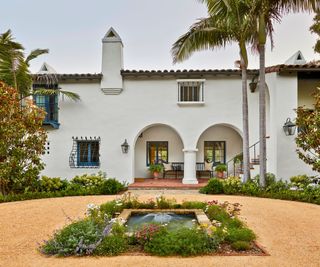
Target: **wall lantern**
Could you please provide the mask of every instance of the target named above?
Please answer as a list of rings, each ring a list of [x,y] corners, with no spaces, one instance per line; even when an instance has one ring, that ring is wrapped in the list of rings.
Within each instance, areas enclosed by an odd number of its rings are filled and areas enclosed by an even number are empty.
[[[290,119],[291,118],[287,118],[287,119],[284,125],[283,124],[283,129],[286,135],[287,136],[294,135],[295,133],[296,128],[296,124],[293,123]]]
[[[257,78],[258,80],[258,76],[254,76],[252,80],[249,84],[249,86],[251,93],[254,93],[257,87],[258,83]]]
[[[124,142],[121,146],[122,152],[126,154],[127,152],[128,154],[129,147],[129,143],[128,145],[127,140],[126,138]]]

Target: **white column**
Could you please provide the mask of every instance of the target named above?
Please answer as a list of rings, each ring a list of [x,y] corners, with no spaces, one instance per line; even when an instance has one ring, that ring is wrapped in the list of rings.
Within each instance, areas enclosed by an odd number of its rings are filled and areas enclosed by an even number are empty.
[[[199,149],[183,149],[184,155],[184,173],[183,184],[198,184],[198,181],[196,177],[196,154],[198,150]]]

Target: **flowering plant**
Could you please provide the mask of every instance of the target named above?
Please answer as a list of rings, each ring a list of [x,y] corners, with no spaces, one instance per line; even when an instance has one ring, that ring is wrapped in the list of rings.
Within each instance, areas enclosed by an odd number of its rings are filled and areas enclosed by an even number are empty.
[[[137,239],[138,243],[142,244],[142,245],[151,240],[152,240],[153,236],[157,233],[162,229],[163,229],[163,226],[156,224],[145,224],[147,225],[143,225],[136,233],[135,231],[135,238]]]

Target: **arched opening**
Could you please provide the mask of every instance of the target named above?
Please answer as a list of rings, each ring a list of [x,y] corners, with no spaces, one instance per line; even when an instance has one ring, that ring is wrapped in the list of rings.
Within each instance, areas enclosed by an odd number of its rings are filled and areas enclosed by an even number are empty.
[[[197,146],[198,151],[197,154],[197,162],[212,162],[213,167],[222,164],[229,164],[234,158],[242,152],[242,132],[236,127],[232,125],[226,124],[216,124],[209,127],[203,131],[198,139]],[[233,163],[229,166],[232,167]]]
[[[137,136],[134,145],[134,178],[151,178],[152,174],[148,170],[149,164],[160,163],[179,162],[183,162],[184,158],[183,151],[182,151],[184,146],[182,139],[177,131],[172,127],[168,125],[164,124],[154,124],[147,126],[140,131]]]

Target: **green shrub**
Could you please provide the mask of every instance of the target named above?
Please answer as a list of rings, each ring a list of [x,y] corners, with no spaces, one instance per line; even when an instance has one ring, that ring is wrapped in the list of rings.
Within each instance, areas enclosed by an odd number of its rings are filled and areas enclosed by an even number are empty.
[[[102,172],[98,172],[98,174],[94,174],[88,175],[90,174],[84,174],[80,176],[76,176],[69,182],[72,184],[77,184],[84,187],[89,188],[97,187],[101,187],[104,182],[106,179],[106,174]]]
[[[247,228],[229,228],[228,231],[228,233],[225,239],[225,240],[229,242],[244,241],[250,242],[254,240],[256,237],[253,231]]]
[[[162,164],[150,164],[149,168],[148,169],[151,173],[158,172],[158,173],[162,172],[164,167],[163,166]]]
[[[121,212],[124,208],[121,202],[119,201],[114,200],[105,203],[101,205],[100,206],[100,213],[103,220],[106,216],[109,218],[113,218],[117,212]]]
[[[265,180],[266,187],[270,186],[270,185],[276,181],[276,178],[274,174],[272,173],[266,173]],[[259,185],[260,175],[256,175],[253,179],[254,182]]]
[[[180,206],[179,208],[186,209],[205,209],[207,205],[207,203],[198,201],[184,201]]]
[[[94,255],[103,256],[115,256],[127,251],[128,247],[128,242],[127,238],[123,235],[108,235],[110,236],[106,236],[93,252]]]
[[[216,205],[210,205],[207,210],[206,213],[209,219],[212,221],[212,220],[216,220],[224,224],[228,224],[227,223],[230,219],[230,217],[228,213],[220,206]]]
[[[227,170],[227,166],[224,164],[220,164],[216,166],[215,169],[216,172],[225,172]]]
[[[235,241],[237,242],[233,242],[231,245],[232,248],[238,251],[243,251],[251,249],[251,247],[252,247],[250,243],[246,241]]]
[[[110,195],[119,193],[119,192],[124,190],[125,189],[125,185],[121,183],[114,178],[112,178],[105,180],[101,185],[100,189],[102,194]]]
[[[270,184],[266,189],[266,191],[271,192],[280,192],[288,189],[288,183],[281,180],[277,181],[274,181],[276,182]]]
[[[294,176],[290,178],[291,183],[293,186],[297,186],[299,188],[303,188],[307,186],[312,182],[311,178],[310,178],[306,175],[296,175],[298,176]]]
[[[67,180],[63,180],[59,177],[57,177],[51,178],[46,176],[42,176],[39,182],[40,187],[40,191],[45,192],[50,192],[61,191],[66,189],[68,185],[68,181]]]
[[[231,219],[227,220],[227,226],[231,228],[242,228],[244,225],[242,221],[237,218],[229,218]]]
[[[226,194],[236,194],[241,192],[241,181],[239,177],[229,177],[223,181],[223,192]]]
[[[28,192],[21,194],[11,194],[4,196],[0,194],[0,203],[5,202],[20,201],[34,199],[51,198],[69,196],[78,196],[91,195],[95,193],[82,189],[81,190],[75,191],[69,191],[63,190],[65,191],[47,192]]]
[[[241,191],[242,194],[253,196],[258,196],[261,191],[262,190],[257,181],[249,181],[247,182],[242,184]]]
[[[206,254],[216,250],[219,244],[219,240],[216,238],[208,236],[203,230],[199,230],[194,228],[190,229],[186,228],[181,228],[174,231],[161,231],[153,236],[154,237],[145,244],[144,249],[147,252],[153,255],[166,256],[175,255],[188,256],[192,256]]]
[[[102,233],[103,227],[92,220],[87,219],[75,222],[74,222],[54,234],[53,238],[45,242],[45,243],[41,248],[42,252],[49,255],[58,255],[62,256],[79,255],[87,255],[92,253],[94,246],[102,237]]]
[[[124,236],[126,231],[126,227],[123,225],[119,223],[114,223],[112,226],[112,233],[113,235]]]
[[[142,209],[154,209],[156,205],[156,202],[151,199],[149,201],[145,202],[140,202],[139,204],[139,208]]]
[[[266,188],[261,188],[259,184],[259,175],[255,176],[252,180],[247,182],[248,183],[241,184],[239,179],[234,177],[230,177],[223,181],[223,192],[226,194],[236,194],[278,199],[299,201],[320,204],[320,185],[311,186],[312,179],[305,175],[301,175],[295,176],[291,178],[291,183],[284,181],[280,180],[276,181],[274,174],[267,173],[266,180]],[[214,194],[209,181],[208,185],[200,189],[200,193],[209,194]],[[289,190],[293,186],[298,187],[299,190]]]
[[[209,180],[207,185],[204,187],[200,189],[201,194],[202,193],[209,194],[222,194],[223,192],[223,184],[220,180],[216,178],[213,178]]]
[[[175,200],[171,199],[167,199],[162,195],[156,198],[156,207],[159,209],[168,209],[173,207],[176,202]]]

